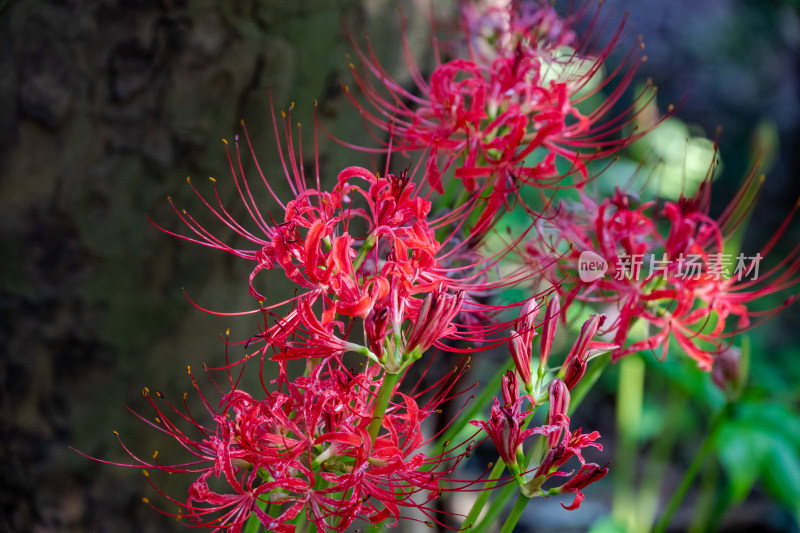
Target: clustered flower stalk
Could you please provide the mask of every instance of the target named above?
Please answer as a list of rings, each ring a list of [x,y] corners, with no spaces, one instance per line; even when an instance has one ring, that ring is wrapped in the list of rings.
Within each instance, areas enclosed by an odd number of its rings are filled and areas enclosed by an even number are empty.
[[[723,252],[741,209],[735,205],[718,220],[708,215],[708,187],[677,202],[639,202],[632,193],[620,190],[611,198],[595,198],[586,184],[604,178],[594,164],[615,155],[653,128],[651,91],[646,90],[624,105],[638,65],[644,60],[641,43],[626,44],[624,27],[589,7],[563,17],[547,2],[461,3],[461,35],[449,41],[447,61],[437,51],[432,72],[422,73],[403,34],[402,43],[413,88],[397,82],[380,64],[371,48],[355,47],[358,65],[351,65],[356,90],[345,91],[377,144],[363,148],[340,139],[343,149],[384,153],[390,162],[383,173],[355,166],[341,170],[332,182],[317,164],[314,176],[307,177],[291,135],[291,110],[274,117],[276,136],[282,129],[288,143],[278,151],[287,182],[281,187],[256,164],[257,176],[245,176],[245,154],[253,151],[246,128],[225,144],[233,183],[247,220],[238,220],[217,191],[217,182],[191,188],[220,224],[216,229],[200,223],[190,212],[173,206],[188,230],[175,236],[237,256],[253,265],[246,285],[264,325],[239,341],[226,339],[226,361],[206,371],[227,375],[219,404],[208,399],[188,370],[206,416],[144,389],[156,416],[141,420],[176,440],[188,458],[173,464],[126,449],[135,468],[194,476],[187,494],[178,498],[161,494],[187,523],[217,530],[294,532],[304,522],[321,531],[344,531],[358,520],[391,527],[404,517],[446,527],[474,527],[472,519],[443,511],[437,500],[449,492],[514,483],[521,498],[503,530],[511,531],[528,498],[567,497],[566,510],[579,508],[587,486],[602,479],[610,469],[583,458],[588,447],[602,452],[598,431],[584,432],[571,423],[571,391],[583,381],[594,357],[610,351],[614,360],[641,350],[668,350],[671,338],[730,391],[738,375],[728,348],[731,335],[752,325],[748,303],[797,283],[797,252],[755,282],[712,276],[712,258]],[[458,440],[441,442],[430,421],[444,412],[470,410],[469,359],[506,349],[514,370],[504,373],[488,414],[439,423]],[[697,277],[687,281],[673,265],[647,278],[635,277],[616,260],[621,256],[696,257]],[[496,447],[500,465],[477,479],[462,479],[460,465],[478,445]],[[607,276],[588,281],[577,275],[582,252],[591,252],[611,266]],[[295,296],[282,302],[258,286],[264,271],[294,288]],[[530,223],[507,231],[498,227],[506,211],[523,211]],[[258,372],[262,390],[246,392],[239,384],[244,372]],[[500,304],[497,296],[511,287],[526,295],[518,302]],[[645,340],[630,339],[635,320],[650,326]],[[577,200],[554,202],[554,190],[571,190]],[[565,329],[568,313],[583,322],[577,334]],[[536,426],[532,415],[546,404],[546,423]],[[257,186],[265,188],[273,203],[264,206]],[[556,348],[572,337],[572,348],[561,356]],[[621,47],[623,59],[614,66],[608,58]],[[776,243],[773,238],[759,254],[765,256]],[[408,157],[407,168],[390,171]],[[585,305],[603,305],[592,314]]]

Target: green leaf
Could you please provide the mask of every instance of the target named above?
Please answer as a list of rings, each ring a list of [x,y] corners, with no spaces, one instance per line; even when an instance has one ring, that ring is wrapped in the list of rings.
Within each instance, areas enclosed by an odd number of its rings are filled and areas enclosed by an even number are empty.
[[[625,527],[615,522],[611,516],[609,515],[595,522],[590,529],[588,533],[629,533]]]
[[[737,405],[737,417],[721,428],[717,443],[719,457],[727,472],[731,485],[733,502],[740,502],[747,496],[755,482],[761,479],[765,489],[775,499],[796,512],[800,512],[800,420],[790,407],[776,403],[750,401]]]
[[[800,459],[797,448],[777,436],[773,436],[771,449],[765,455],[763,465],[763,479],[764,487],[774,499],[782,503],[790,509],[796,511],[800,511]]]
[[[775,435],[792,442],[795,447],[800,448],[800,416],[794,411],[787,406],[774,402],[751,402],[740,406],[740,418],[747,421],[751,424],[761,427]]]
[[[740,421],[732,421],[721,428],[717,441],[717,448],[720,459],[727,472],[731,485],[732,492],[731,499],[738,504],[748,495],[759,476],[764,457],[768,450],[770,438],[768,434],[745,424]]]

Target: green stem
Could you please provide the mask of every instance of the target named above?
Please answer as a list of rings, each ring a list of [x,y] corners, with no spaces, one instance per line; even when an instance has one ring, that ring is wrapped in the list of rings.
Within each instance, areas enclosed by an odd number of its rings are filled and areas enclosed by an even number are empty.
[[[381,427],[384,416],[390,400],[394,392],[394,388],[400,380],[401,374],[393,374],[385,373],[383,380],[373,412],[373,417],[368,429],[371,438],[374,444]]]
[[[664,533],[672,518],[689,489],[700,468],[703,464],[713,449],[717,434],[725,419],[730,411],[731,407],[731,403],[726,403],[713,419],[701,446],[685,474],[679,486],[674,493],[668,504],[663,516],[654,529],[652,533]]]
[[[474,530],[474,533],[483,533],[489,530],[496,520],[499,515],[503,512],[512,496],[519,493],[519,488],[517,484],[513,482],[503,486],[500,493],[495,499],[489,507],[485,516]]]
[[[648,458],[642,477],[643,482],[639,494],[639,521],[644,531],[649,531],[652,527],[658,507],[658,502],[670,456],[681,432],[680,425],[672,422],[678,420],[686,410],[687,400],[685,395],[678,393],[671,395],[670,403],[665,412],[664,418],[665,422],[659,436],[652,444],[652,450]]]
[[[530,499],[524,495],[520,494],[511,512],[505,521],[499,533],[512,533]]]
[[[716,463],[707,464],[704,472],[699,496],[696,500],[693,514],[688,533],[701,533],[711,530],[709,526],[716,506],[717,494],[717,480],[718,468]]]
[[[637,433],[641,422],[645,369],[644,361],[637,353],[620,360],[620,368],[617,399],[617,445],[614,478],[614,494],[612,515],[616,523],[623,526],[629,531],[639,531],[637,499],[633,490],[638,451],[638,440]]]
[[[476,524],[479,517],[491,493],[493,488],[497,485],[497,481],[487,481],[470,510],[462,525],[461,530],[467,530],[473,528]],[[498,458],[489,474],[489,480],[497,479],[501,474],[505,466],[502,459]]]
[[[375,246],[377,239],[373,235],[369,235],[365,240],[361,247],[357,256],[353,264],[353,272],[357,272],[367,255]]]

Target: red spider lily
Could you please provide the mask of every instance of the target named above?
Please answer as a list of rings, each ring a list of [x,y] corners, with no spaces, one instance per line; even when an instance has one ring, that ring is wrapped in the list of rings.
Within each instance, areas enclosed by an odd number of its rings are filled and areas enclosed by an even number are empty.
[[[534,329],[533,323],[538,310],[531,301],[522,308],[515,326],[525,333],[523,335],[512,330],[508,345],[517,370],[529,393],[535,392],[538,396],[540,386],[546,374],[553,340],[557,330],[557,322],[560,311],[559,297],[555,296],[548,303],[544,319],[541,325],[542,329],[539,363],[536,384],[533,380],[531,354]],[[573,388],[585,374],[589,360],[600,353],[616,349],[619,345],[593,340],[605,319],[604,315],[593,315],[583,325],[579,336],[561,366],[559,374],[569,389]]]
[[[525,468],[520,463],[521,448],[524,441],[533,434],[548,435],[561,429],[557,426],[543,426],[525,429],[525,420],[534,413],[531,409],[523,412],[522,406],[526,397],[533,406],[532,398],[528,396],[520,396],[516,376],[509,370],[502,380],[502,388],[503,404],[495,397],[488,421],[470,421],[471,424],[484,430],[490,438],[498,451],[502,460],[515,475],[519,476],[521,468]]]
[[[469,48],[472,55],[480,57],[485,62],[496,56],[498,50],[509,50],[516,46],[519,39],[534,43],[546,43],[546,49],[568,46],[576,40],[574,32],[570,29],[568,21],[558,15],[551,6],[533,2],[529,3],[519,2],[511,9],[508,2],[488,3],[480,8],[469,2],[463,2],[461,6],[462,12],[462,21],[469,36]]]
[[[452,321],[461,310],[464,298],[464,292],[458,292],[454,297],[438,293],[431,293],[426,296],[417,314],[414,324],[406,341],[405,348],[406,353],[410,354],[414,352],[421,353],[431,347],[438,338],[445,336],[448,329],[453,329]]]
[[[561,418],[564,429],[564,436],[561,444],[549,450],[545,458],[540,464],[537,470],[537,475],[547,475],[547,477],[554,475],[569,475],[564,473],[554,473],[553,469],[564,465],[571,457],[576,456],[583,464],[582,449],[588,447],[596,447],[599,451],[603,449],[601,444],[595,442],[600,436],[598,431],[587,434],[582,434],[580,427],[571,433],[567,431],[569,426],[569,418],[562,415],[556,418]],[[551,474],[546,474],[549,470]]]
[[[550,407],[547,425],[525,429],[526,419],[533,414],[532,410],[522,411],[522,404],[526,396],[520,397],[515,376],[510,370],[503,378],[502,386],[503,406],[496,397],[488,421],[470,421],[472,425],[483,429],[493,442],[503,461],[518,481],[522,493],[529,497],[545,496],[565,492],[576,493],[574,504],[564,508],[571,510],[578,507],[583,498],[580,489],[604,476],[609,469],[596,470],[596,465],[585,463],[582,453],[583,448],[594,447],[602,451],[602,446],[596,442],[600,435],[597,431],[583,435],[580,429],[569,432],[570,419],[567,415],[570,399],[569,391],[561,378],[555,378],[550,385]],[[532,435],[545,436],[546,448],[537,466],[528,471],[523,459],[522,447],[525,440]],[[542,491],[542,485],[552,477],[569,476],[573,473],[559,470],[573,457],[577,457],[582,466],[580,472],[560,487]],[[532,407],[532,398],[527,396]]]
[[[191,378],[212,423],[206,425],[187,408],[181,409],[168,402],[160,392],[155,395],[168,405],[165,410],[145,388],[145,395],[157,414],[155,421],[139,418],[176,440],[192,459],[186,463],[163,464],[154,453],[152,461],[142,459],[122,444],[135,462],[124,466],[196,475],[184,503],[155,490],[183,509],[177,516],[195,525],[238,532],[253,513],[266,528],[284,533],[296,530],[290,523],[303,510],[319,530],[343,531],[359,517],[377,524],[389,519],[399,520],[402,508],[415,508],[430,516],[433,511],[428,504],[443,492],[439,482],[451,473],[468,450],[460,445],[433,455],[422,451],[430,442],[420,432],[421,423],[451,397],[452,389],[465,368],[446,376],[414,396],[398,393],[399,403],[391,403],[381,424],[386,431],[373,441],[367,429],[373,417],[374,393],[382,384],[368,372],[353,374],[329,364],[317,364],[310,375],[290,380],[281,363],[274,389],[261,401],[238,389],[224,395],[219,408],[214,408]],[[268,505],[281,508],[277,516],[272,516],[263,509]],[[215,490],[208,486],[213,478]]]
[[[568,28],[570,21],[559,19],[552,7],[542,2],[521,7],[515,2],[479,14],[473,6],[465,8],[461,29],[470,44],[463,55],[443,64],[436,48],[436,66],[428,79],[423,76],[413,58],[404,33],[403,41],[407,66],[416,87],[408,91],[382,68],[369,45],[365,50],[355,47],[364,69],[352,68],[355,81],[368,103],[363,106],[349,90],[345,91],[367,124],[390,135],[381,148],[363,148],[368,151],[392,153],[421,151],[424,155],[426,179],[434,190],[443,192],[442,176],[451,168],[468,192],[484,197],[483,212],[474,226],[476,232],[489,224],[508,196],[514,196],[521,183],[532,183],[538,187],[558,185],[568,174],[581,174],[581,184],[588,178],[585,162],[614,153],[643,134],[639,132],[626,136],[620,134],[637,114],[633,105],[619,116],[608,116],[627,88],[642,58],[639,47],[632,47],[626,59],[603,80],[598,80],[607,58],[622,38],[622,23],[605,45],[599,46],[593,35],[607,33],[606,24],[595,14],[581,43]],[[579,110],[580,104],[600,91],[607,91],[604,102],[587,114]],[[566,173],[556,168],[557,159],[565,159],[571,169]]]
[[[607,467],[601,467],[595,464],[583,464],[578,473],[574,475],[571,479],[561,486],[547,491],[550,495],[566,493],[571,493],[575,494],[575,498],[572,504],[568,506],[561,503],[562,507],[567,510],[573,510],[578,508],[584,499],[584,494],[580,491],[590,484],[595,482],[606,476],[609,471]]]
[[[283,203],[262,174],[260,179],[282,211],[281,223],[261,214],[243,170],[237,135],[235,160],[228,154],[234,183],[255,229],[248,230],[225,209],[213,181],[215,202],[208,201],[192,186],[207,208],[229,229],[254,245],[252,249],[231,247],[185,211],[176,211],[195,236],[177,236],[255,262],[250,278],[250,293],[262,302],[261,312],[276,321],[248,342],[263,341],[262,355],[273,349],[275,359],[337,357],[348,351],[362,354],[397,374],[433,345],[445,349],[442,337],[482,341],[498,327],[486,324],[461,327],[453,322],[459,312],[478,313],[480,305],[463,306],[466,291],[484,293],[527,278],[532,274],[523,269],[502,278],[490,279],[505,251],[486,257],[477,252],[470,240],[457,238],[474,205],[464,205],[436,219],[430,216],[431,202],[420,195],[409,171],[381,176],[359,167],[347,167],[338,176],[336,185],[329,191],[307,186],[302,166],[284,165],[293,198]],[[277,268],[301,291],[292,300],[264,305],[265,296],[253,286],[258,273]],[[362,319],[367,333],[367,347],[347,340],[354,319]],[[273,310],[291,302],[293,309],[280,315]],[[288,157],[281,160],[296,160],[290,143]],[[436,236],[437,231],[446,236],[440,243]],[[372,320],[381,316],[380,329]]]
[[[752,256],[726,253],[730,236],[752,206],[745,203],[755,183],[753,173],[727,210],[716,220],[708,215],[709,183],[704,184],[695,197],[672,201],[638,203],[630,196],[618,190],[612,198],[597,202],[582,193],[580,205],[573,209],[566,203],[558,208],[559,215],[540,224],[544,231],[551,232],[552,238],[531,240],[525,246],[534,269],[541,269],[566,297],[567,305],[576,300],[613,305],[616,317],[606,328],[615,332],[614,342],[621,347],[613,353],[615,358],[641,350],[660,348],[665,358],[672,337],[704,370],[709,370],[714,359],[725,347],[727,338],[755,325],[753,317],[767,318],[778,310],[753,312],[747,306],[763,297],[784,291],[800,281],[800,246],[771,268],[758,271],[759,262],[767,256],[787,227],[796,207],[764,248]],[[608,273],[595,279],[584,279],[575,275],[581,268],[581,255],[589,253],[608,264]],[[651,331],[646,339],[626,345],[631,326],[638,320],[646,321]],[[729,317],[736,317],[736,325],[729,324]],[[755,270],[756,276],[747,276]]]
[[[564,492],[575,493],[576,497],[572,505],[563,507],[569,510],[577,509],[584,497],[580,490],[589,484],[604,477],[609,472],[607,468],[600,468],[594,464],[586,464],[582,454],[583,448],[592,447],[602,450],[603,446],[595,442],[600,436],[597,431],[583,435],[580,428],[569,432],[570,419],[567,415],[570,401],[569,391],[562,379],[556,378],[550,385],[550,407],[548,415],[548,423],[558,429],[548,435],[546,450],[539,464],[532,471],[532,477],[521,488],[528,497],[559,494]],[[549,478],[570,476],[574,473],[559,470],[573,457],[577,458],[582,466],[579,472],[563,485],[542,492],[542,486]]]

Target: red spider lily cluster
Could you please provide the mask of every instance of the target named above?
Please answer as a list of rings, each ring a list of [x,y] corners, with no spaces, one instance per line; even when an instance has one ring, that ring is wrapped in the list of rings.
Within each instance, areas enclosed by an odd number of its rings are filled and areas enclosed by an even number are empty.
[[[571,429],[571,392],[582,382],[593,357],[609,351],[617,358],[640,350],[667,349],[671,337],[706,370],[723,350],[729,316],[738,318],[737,330],[751,325],[750,301],[788,288],[798,280],[796,253],[753,282],[732,276],[714,279],[710,257],[723,254],[735,207],[717,220],[708,215],[707,189],[677,202],[639,202],[622,190],[610,198],[593,198],[587,190],[593,160],[613,155],[646,133],[634,127],[647,91],[622,105],[642,55],[640,42],[624,45],[624,27],[582,10],[563,18],[547,3],[462,5],[461,34],[450,42],[446,61],[435,39],[435,68],[424,75],[402,39],[413,88],[404,87],[385,71],[370,48],[356,48],[361,65],[351,67],[360,95],[346,91],[377,143],[373,146],[343,146],[413,161],[404,171],[379,173],[355,166],[341,170],[331,187],[319,175],[307,177],[291,139],[290,116],[282,115],[289,150],[279,152],[287,180],[281,187],[262,173],[247,179],[238,134],[228,155],[233,182],[249,220],[238,220],[221,199],[216,184],[192,189],[220,224],[211,228],[184,210],[174,209],[190,231],[176,236],[253,262],[247,285],[264,326],[241,342],[225,341],[245,354],[220,366],[230,378],[218,406],[209,401],[192,378],[206,412],[203,417],[144,391],[157,416],[144,421],[175,439],[190,457],[177,465],[142,459],[126,447],[135,467],[196,476],[185,498],[161,495],[180,507],[179,517],[195,525],[234,532],[256,522],[271,531],[292,532],[305,520],[321,531],[343,531],[359,519],[390,526],[405,517],[446,525],[456,521],[459,513],[443,511],[436,500],[448,492],[516,483],[525,498],[575,495],[567,509],[576,509],[584,499],[583,488],[607,475],[608,468],[584,460],[585,448],[601,449],[599,433]],[[457,411],[469,405],[461,379],[469,370],[468,357],[506,347],[517,372],[507,371],[486,420],[450,420],[429,431],[427,426],[454,401]],[[510,476],[459,479],[461,465],[477,446],[493,444]],[[570,308],[581,314],[585,303],[603,304],[602,313],[587,313],[572,348],[556,367],[551,352]],[[659,275],[635,277],[618,263],[619,256],[672,259]],[[530,216],[528,224],[509,238],[495,228],[508,208],[516,206]],[[587,282],[576,275],[584,251],[610,264],[608,274]],[[536,207],[529,199],[557,189],[573,189],[579,202]],[[269,275],[295,287],[293,298],[275,302],[259,282]],[[257,359],[262,391],[242,391],[231,370],[249,371]],[[494,298],[509,286],[529,291],[522,301],[500,306]],[[698,276],[679,277],[677,258],[700,256]],[[631,340],[631,325],[640,319],[650,326],[647,338]],[[535,410],[548,403],[546,424],[530,427]],[[450,426],[460,430],[458,442],[436,442]],[[608,67],[610,54],[621,46],[629,46],[616,67]],[[273,201],[269,207],[259,203],[264,187]],[[535,336],[540,337],[538,359],[532,354]],[[253,152],[245,129],[242,143]]]
[[[639,351],[659,349],[665,359],[672,338],[704,370],[710,370],[713,362],[728,347],[733,336],[755,325],[753,317],[762,320],[778,310],[752,311],[747,305],[763,297],[784,291],[797,283],[800,266],[800,246],[769,268],[761,268],[761,263],[778,241],[797,208],[785,219],[782,228],[756,254],[733,253],[729,244],[731,236],[751,206],[743,203],[755,183],[752,175],[728,209],[716,220],[709,215],[709,183],[705,183],[694,197],[671,201],[640,202],[635,196],[618,189],[612,197],[599,200],[580,190],[580,200],[573,204],[563,203],[539,224],[541,232],[548,235],[548,239],[532,239],[525,243],[525,259],[534,268],[540,267],[544,277],[554,281],[569,304],[576,300],[607,305],[616,317],[607,329],[614,334],[614,342],[621,347],[614,352],[615,359]],[[594,280],[575,276],[587,255],[608,265],[607,274]],[[647,323],[650,334],[644,339],[628,343],[630,329],[637,320]],[[791,296],[781,307],[793,301]]]
[[[232,390],[224,395],[217,409],[207,400],[192,377],[192,381],[212,422],[203,426],[189,410],[176,408],[158,391],[159,403],[146,388],[144,394],[157,414],[155,421],[141,419],[177,440],[192,457],[188,463],[167,465],[159,462],[157,452],[147,461],[130,452],[138,467],[175,473],[190,473],[199,476],[190,486],[186,501],[171,500],[183,509],[177,516],[198,526],[239,529],[253,512],[270,531],[294,531],[294,527],[286,524],[304,510],[321,531],[329,527],[334,520],[338,529],[347,528],[358,516],[376,523],[399,518],[401,509],[410,506],[427,512],[427,502],[441,495],[440,480],[452,472],[467,451],[446,449],[435,455],[421,452],[428,443],[417,428],[450,393],[464,367],[422,391],[400,392],[381,420],[382,434],[373,430],[373,413],[378,400],[372,390],[383,383],[375,368],[356,374],[338,367],[334,357],[313,366],[311,374],[290,380],[281,362],[274,388],[259,400],[230,383]],[[214,491],[208,484],[211,478],[224,479],[226,492]],[[259,500],[283,511],[272,517],[258,505]],[[189,437],[188,429],[201,437]]]

